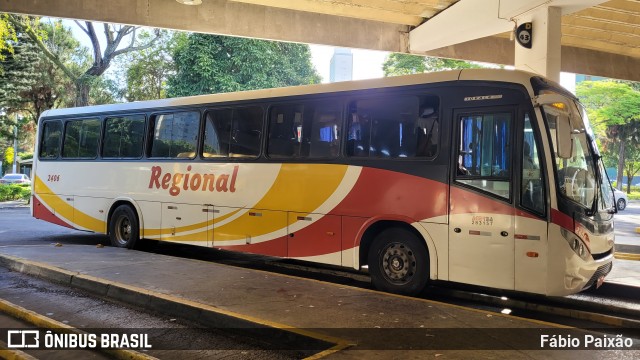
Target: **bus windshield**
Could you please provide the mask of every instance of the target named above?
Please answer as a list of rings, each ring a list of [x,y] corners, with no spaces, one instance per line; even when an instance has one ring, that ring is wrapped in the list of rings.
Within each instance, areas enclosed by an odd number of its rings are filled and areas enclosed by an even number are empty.
[[[586,119],[578,108],[576,101],[566,98],[565,104],[569,109],[561,109],[569,112],[571,125],[571,153],[569,157],[560,157],[559,144],[559,130],[560,112],[556,104],[546,104],[541,107],[549,125],[553,154],[557,172],[556,177],[558,190],[561,195],[589,209],[593,208],[595,197],[597,173],[594,164],[594,150],[590,143],[590,129]]]

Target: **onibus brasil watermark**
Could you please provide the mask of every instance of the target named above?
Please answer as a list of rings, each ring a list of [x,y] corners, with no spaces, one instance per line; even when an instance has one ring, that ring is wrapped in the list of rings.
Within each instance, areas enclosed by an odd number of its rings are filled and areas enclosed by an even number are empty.
[[[152,346],[149,342],[148,334],[142,333],[102,333],[98,334],[90,333],[55,333],[50,330],[45,331],[37,330],[7,330],[7,347],[15,349],[27,348],[36,349],[151,349]]]

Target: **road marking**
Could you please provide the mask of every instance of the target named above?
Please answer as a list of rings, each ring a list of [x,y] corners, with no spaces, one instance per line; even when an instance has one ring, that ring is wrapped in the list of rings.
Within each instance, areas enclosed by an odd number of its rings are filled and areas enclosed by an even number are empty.
[[[87,334],[83,331],[66,324],[47,317],[2,299],[0,299],[0,311],[13,317],[27,322],[39,328],[46,328],[54,330],[56,332],[62,332],[66,333],[71,332],[78,334]],[[97,349],[117,359],[142,360],[153,360],[157,358],[132,350],[120,349]]]
[[[621,260],[629,260],[640,261],[640,254],[628,253],[624,253],[616,252],[614,255],[615,258]]]

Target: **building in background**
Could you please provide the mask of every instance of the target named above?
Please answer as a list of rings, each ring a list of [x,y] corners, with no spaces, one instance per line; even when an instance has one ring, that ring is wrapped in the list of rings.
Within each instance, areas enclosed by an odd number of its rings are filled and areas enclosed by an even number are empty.
[[[348,81],[353,79],[353,55],[350,49],[340,48],[335,48],[334,53],[331,59],[330,64],[330,82]]]

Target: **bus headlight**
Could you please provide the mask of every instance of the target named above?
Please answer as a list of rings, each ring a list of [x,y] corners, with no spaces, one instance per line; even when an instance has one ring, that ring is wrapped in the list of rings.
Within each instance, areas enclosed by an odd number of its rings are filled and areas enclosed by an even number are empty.
[[[583,260],[588,260],[590,254],[586,246],[582,240],[578,238],[575,234],[565,229],[560,229],[563,236],[568,243],[571,249]]]

